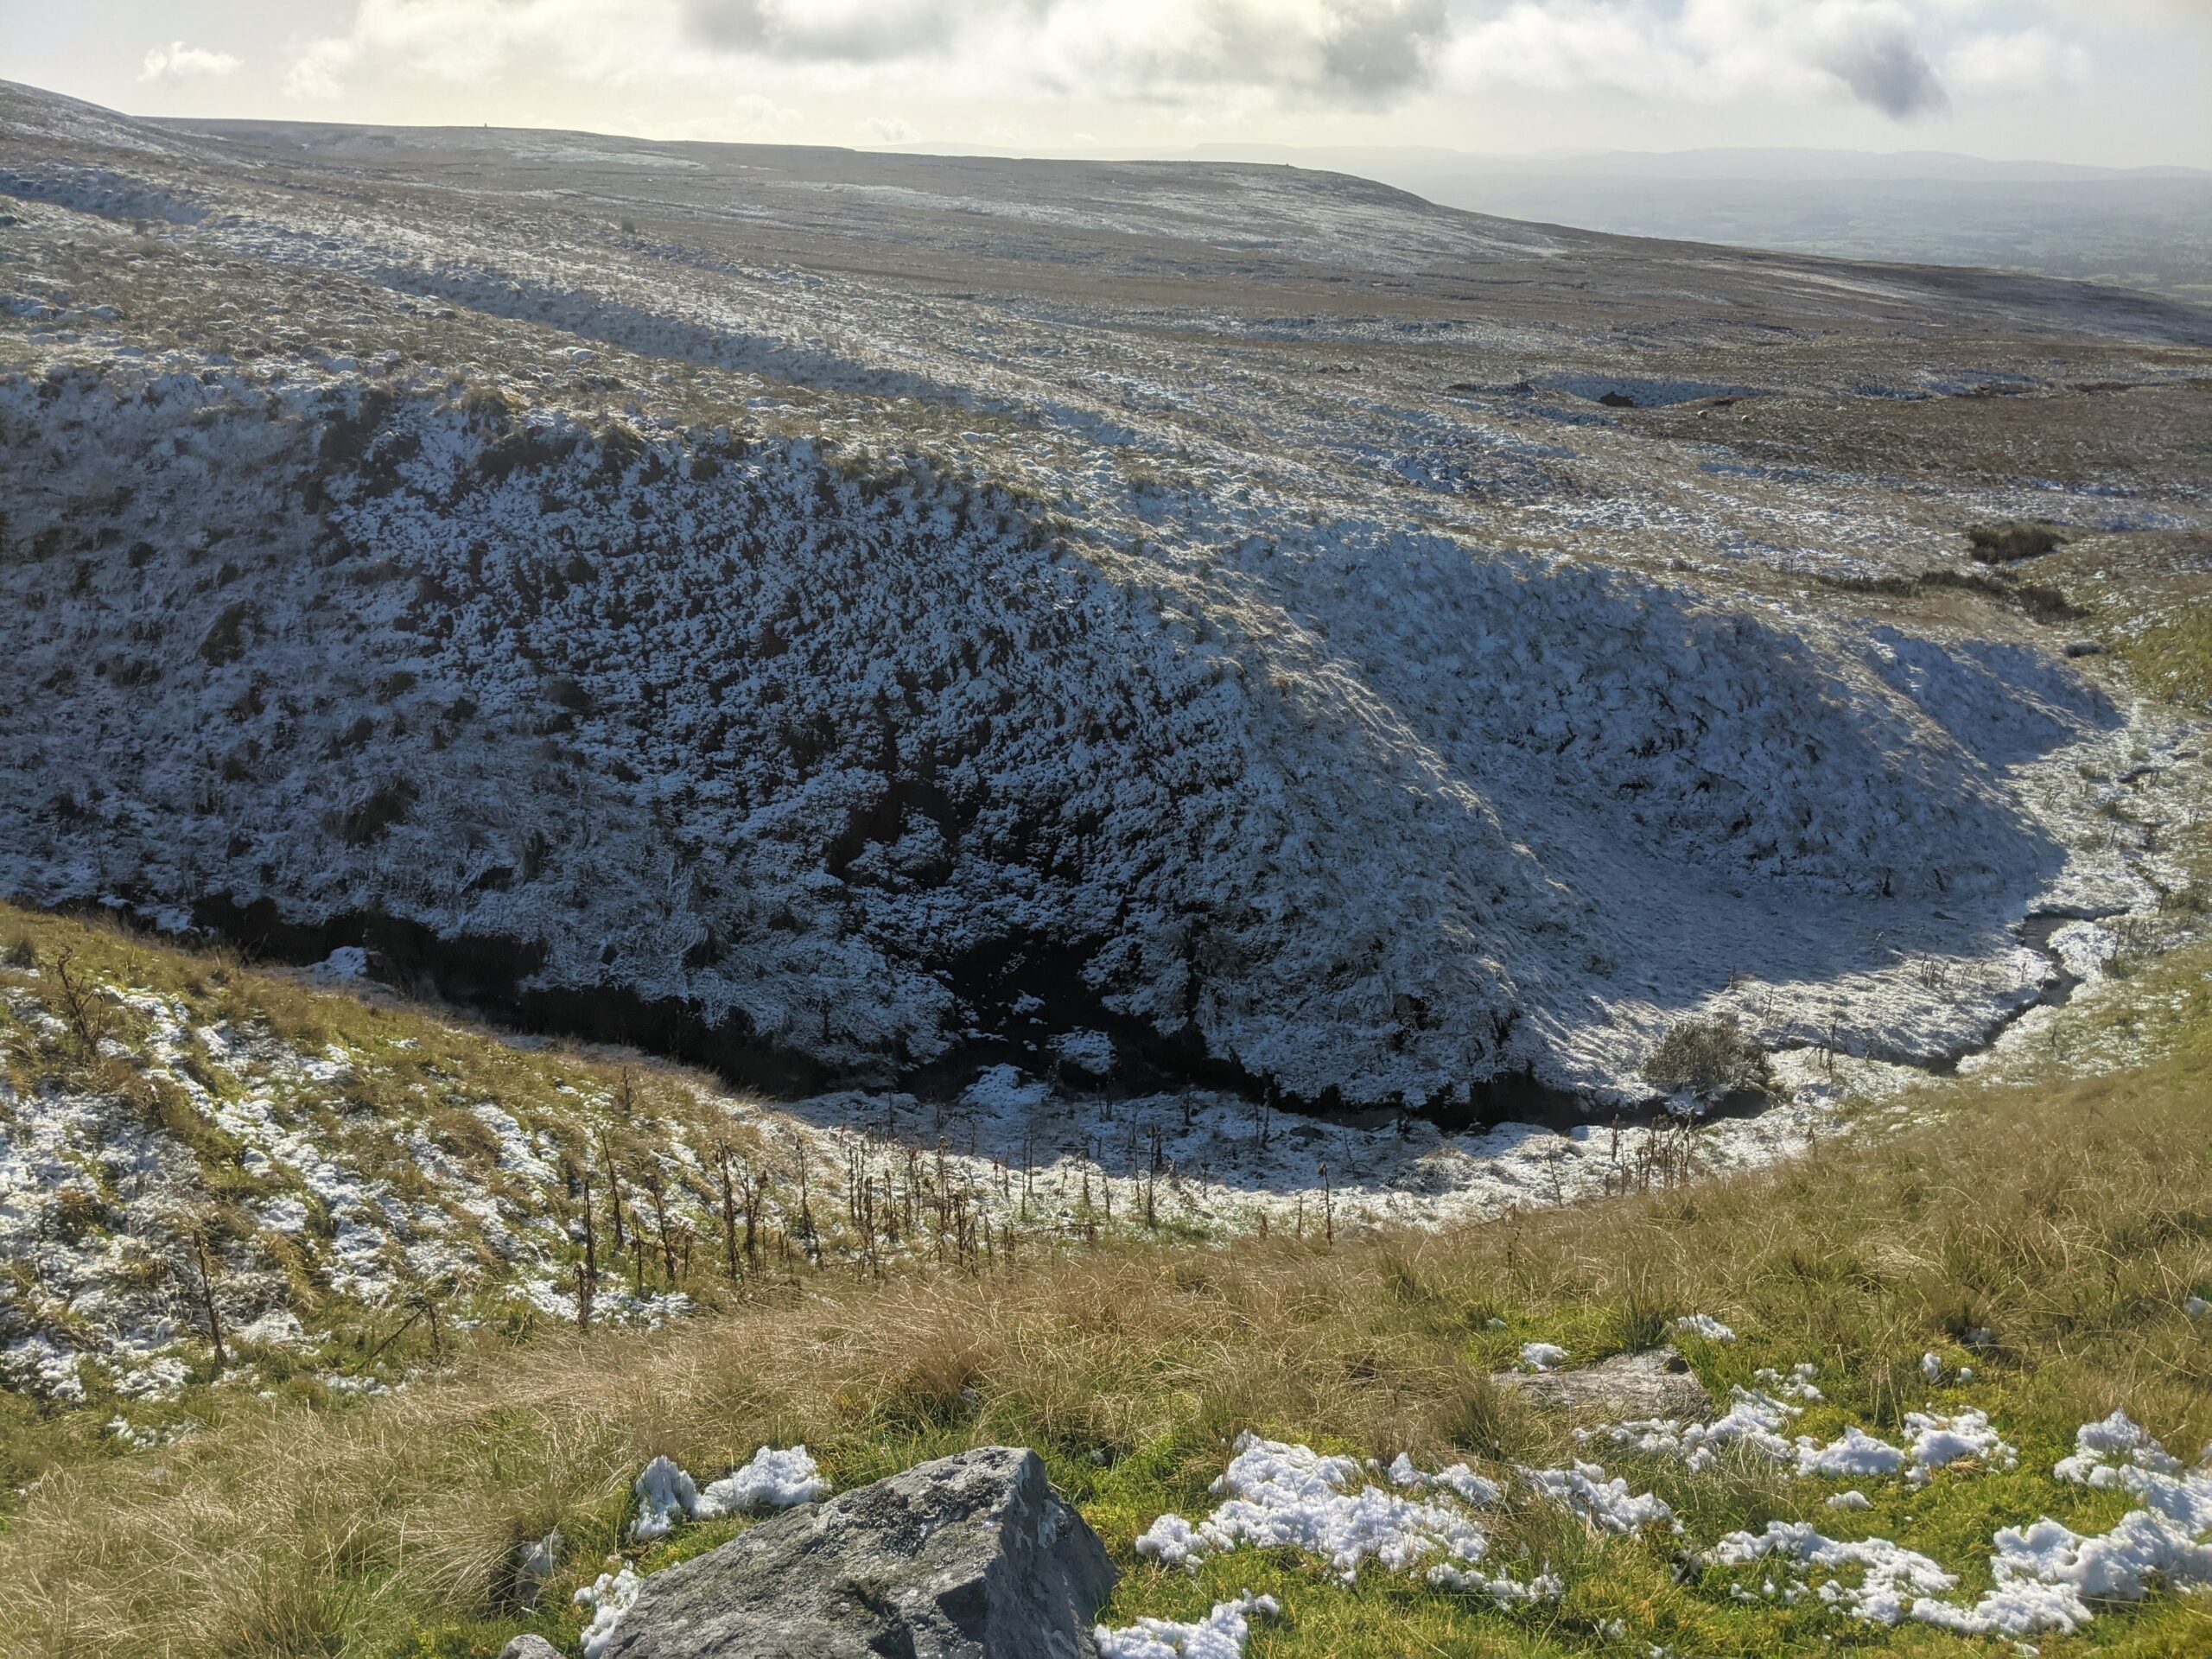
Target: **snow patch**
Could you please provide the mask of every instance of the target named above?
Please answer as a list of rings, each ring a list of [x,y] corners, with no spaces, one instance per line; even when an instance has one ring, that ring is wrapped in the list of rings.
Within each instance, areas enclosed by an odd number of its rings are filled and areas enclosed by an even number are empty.
[[[1278,1615],[1281,1606],[1273,1596],[1246,1593],[1234,1601],[1217,1603],[1204,1619],[1190,1624],[1141,1617],[1135,1626],[1116,1630],[1097,1625],[1093,1632],[1100,1659],[1239,1659],[1244,1649],[1253,1618]]]
[[[1674,1320],[1669,1327],[1678,1332],[1694,1335],[1714,1343],[1729,1344],[1737,1341],[1737,1334],[1731,1327],[1709,1315],[1698,1313]]]
[[[643,1542],[664,1537],[681,1521],[712,1518],[766,1509],[786,1509],[824,1497],[831,1489],[805,1446],[782,1450],[761,1446],[750,1461],[701,1490],[692,1478],[666,1455],[657,1456],[639,1476],[634,1487],[639,1511],[631,1528],[632,1539]]]
[[[613,1640],[623,1615],[634,1605],[644,1586],[644,1578],[626,1564],[613,1574],[601,1574],[593,1585],[577,1590],[573,1599],[575,1605],[591,1610],[591,1617],[581,1637],[582,1659],[601,1659]]]

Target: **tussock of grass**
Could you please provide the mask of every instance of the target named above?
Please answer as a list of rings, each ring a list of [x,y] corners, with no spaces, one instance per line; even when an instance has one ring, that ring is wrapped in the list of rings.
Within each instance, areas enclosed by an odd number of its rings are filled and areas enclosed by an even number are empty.
[[[1732,1014],[1723,1014],[1713,1018],[1684,1020],[1670,1028],[1642,1068],[1647,1083],[1669,1093],[1684,1092],[1714,1102],[1737,1091],[1770,1092],[1774,1083],[1767,1056],[1758,1044],[1741,1033]]]
[[[2196,711],[2212,712],[2212,614],[2202,601],[2193,607],[2183,605],[2167,619],[2124,640],[2120,652],[2149,692]]]
[[[1204,1514],[1230,1438],[1243,1427],[1379,1458],[1555,1459],[1573,1451],[1562,1427],[1499,1395],[1487,1374],[1538,1335],[1585,1359],[1649,1338],[1662,1319],[1712,1312],[1745,1333],[1732,1347],[1686,1343],[1708,1383],[1748,1382],[1756,1366],[1815,1360],[1829,1398],[1801,1427],[1886,1426],[1929,1400],[1918,1356],[1992,1331],[1966,1402],[1988,1408],[2022,1452],[2020,1474],[1945,1475],[1917,1495],[1897,1488],[1857,1522],[1962,1567],[1986,1555],[1991,1529],[2053,1511],[2081,1526],[2109,1524],[2110,1495],[2055,1496],[2044,1476],[2080,1423],[2123,1406],[2178,1449],[2212,1436],[2212,1332],[2178,1311],[2187,1294],[2212,1291],[2212,995],[2196,961],[2175,967],[2190,1001],[2177,1051],[2139,1072],[2050,1089],[1952,1089],[1936,1122],[1892,1137],[1835,1143],[1783,1170],[1437,1235],[1392,1235],[1320,1249],[1278,1239],[1196,1253],[1120,1246],[973,1274],[911,1273],[880,1284],[823,1275],[728,1313],[646,1336],[607,1333],[484,1347],[458,1371],[349,1411],[237,1401],[206,1433],[157,1452],[60,1470],[41,1481],[0,1533],[0,1648],[11,1655],[486,1653],[524,1624],[573,1637],[562,1592],[619,1546],[628,1481],[658,1452],[715,1473],[766,1442],[807,1441],[841,1486],[971,1443],[1034,1444],[1130,1572],[1109,1615],[1200,1612],[1212,1595],[1272,1589],[1288,1610],[1255,1650],[1264,1655],[1604,1651],[1605,1622],[1687,1655],[1817,1649],[1824,1638],[1908,1653],[1967,1650],[1935,1632],[1847,1626],[1818,1607],[1746,1606],[1678,1579],[1669,1541],[1598,1542],[1547,1511],[1514,1511],[1499,1522],[1498,1558],[1551,1560],[1571,1582],[1561,1606],[1513,1618],[1379,1575],[1347,1592],[1297,1558],[1230,1555],[1190,1579],[1135,1563],[1129,1541],[1161,1510]],[[1707,1474],[1618,1465],[1677,1504],[1698,1540],[1817,1504],[1762,1470],[1727,1465]],[[2202,1603],[2167,1598],[2044,1649],[2201,1654],[2212,1628]],[[575,1546],[564,1580],[536,1611],[505,1603],[512,1550],[556,1524]],[[728,1535],[727,1524],[677,1535],[648,1565]]]
[[[1979,563],[1995,564],[2045,556],[2061,546],[2066,538],[2058,527],[2030,522],[1975,526],[1967,531],[1973,557]]]

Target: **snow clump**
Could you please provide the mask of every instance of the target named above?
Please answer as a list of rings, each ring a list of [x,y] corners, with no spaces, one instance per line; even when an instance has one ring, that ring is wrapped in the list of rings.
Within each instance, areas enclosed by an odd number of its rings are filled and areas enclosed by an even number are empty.
[[[601,1574],[593,1585],[578,1590],[573,1599],[575,1605],[591,1609],[592,1616],[581,1637],[582,1659],[601,1659],[611,1643],[622,1617],[633,1605],[642,1588],[645,1579],[626,1564],[615,1574]]]
[[[785,1509],[818,1499],[831,1490],[804,1445],[783,1451],[762,1446],[749,1462],[701,1491],[692,1478],[666,1456],[655,1457],[634,1483],[639,1512],[631,1528],[633,1541],[648,1541],[665,1536],[680,1520],[708,1519],[761,1509]]]
[[[1192,1624],[1141,1617],[1135,1626],[1116,1630],[1100,1625],[1093,1630],[1099,1659],[1240,1659],[1250,1632],[1251,1618],[1279,1614],[1281,1606],[1273,1596],[1245,1594],[1233,1601],[1217,1603],[1204,1619]]]
[[[1670,1327],[1677,1332],[1694,1335],[1714,1343],[1727,1344],[1737,1341],[1737,1333],[1726,1325],[1707,1314],[1697,1313],[1674,1320]]]
[[[702,1519],[765,1509],[781,1510],[818,1500],[832,1489],[803,1444],[785,1451],[761,1446],[749,1463],[710,1484],[701,1493],[697,1515]]]
[[[1531,1342],[1522,1346],[1519,1363],[1525,1370],[1539,1373],[1553,1371],[1569,1357],[1566,1350],[1555,1344],[1544,1342]]]

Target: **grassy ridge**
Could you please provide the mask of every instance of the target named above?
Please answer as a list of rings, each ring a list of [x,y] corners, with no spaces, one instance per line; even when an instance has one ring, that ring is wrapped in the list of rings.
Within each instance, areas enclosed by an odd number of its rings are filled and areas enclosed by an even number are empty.
[[[2047,1471],[2079,1424],[2122,1405],[2187,1456],[2212,1434],[2212,1324],[2185,1318],[2182,1300],[2212,1289],[2212,955],[2197,949],[2144,970],[2131,985],[2131,1019],[2159,1009],[2164,1058],[2126,1075],[2028,1089],[1947,1086],[1913,1128],[1827,1144],[1789,1168],[1449,1233],[1175,1251],[1123,1243],[975,1273],[828,1274],[757,1288],[750,1303],[658,1332],[480,1332],[456,1369],[368,1404],[204,1390],[205,1432],[146,1454],[61,1456],[0,1526],[0,1650],[11,1655],[488,1654],[521,1627],[574,1642],[564,1593],[618,1549],[629,1480],[658,1452],[714,1474],[765,1442],[807,1441],[841,1487],[969,1443],[1035,1444],[1129,1571],[1108,1616],[1190,1615],[1239,1590],[1274,1590],[1287,1611],[1255,1644],[1260,1656],[1622,1651],[1758,1655],[1842,1645],[1930,1654],[1982,1647],[1913,1626],[1885,1635],[1805,1603],[1788,1610],[1730,1600],[1723,1582],[1679,1583],[1671,1541],[1596,1541],[1550,1509],[1516,1508],[1495,1522],[1497,1559],[1550,1560],[1570,1586],[1560,1605],[1510,1617],[1373,1573],[1348,1592],[1303,1558],[1230,1555],[1191,1578],[1136,1563],[1129,1542],[1162,1510],[1204,1515],[1230,1439],[1243,1427],[1364,1455],[1560,1463],[1574,1452],[1562,1426],[1500,1395],[1487,1378],[1530,1338],[1561,1342],[1579,1360],[1649,1343],[1669,1316],[1709,1312],[1745,1333],[1734,1347],[1690,1345],[1707,1383],[1749,1382],[1754,1367],[1815,1361],[1828,1399],[1797,1427],[1825,1436],[1855,1421],[1879,1432],[1927,1401],[1985,1407],[2022,1452],[2018,1474],[1947,1472],[1922,1491],[1872,1484],[1873,1512],[1840,1517],[1770,1470],[1735,1463],[1700,1476],[1608,1458],[1608,1467],[1675,1503],[1694,1542],[1777,1516],[1815,1519],[1833,1535],[1889,1536],[1984,1579],[1990,1531],[2049,1512],[2086,1532],[2117,1518],[2112,1495],[2052,1488]],[[2212,1646],[2212,1606],[2169,1597],[2042,1645],[2045,1651],[2201,1655]],[[571,1544],[563,1580],[536,1610],[515,1604],[506,1567],[515,1546],[557,1525]],[[1916,1365],[1979,1326],[1997,1333],[1969,1387],[1929,1390]],[[729,1535],[729,1522],[686,1529],[641,1557],[652,1567]]]

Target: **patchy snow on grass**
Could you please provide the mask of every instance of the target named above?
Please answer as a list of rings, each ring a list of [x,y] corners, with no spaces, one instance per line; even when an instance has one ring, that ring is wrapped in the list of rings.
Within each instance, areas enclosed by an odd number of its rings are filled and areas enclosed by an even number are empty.
[[[1754,1373],[1754,1381],[1762,1384],[1771,1395],[1784,1400],[1819,1402],[1825,1397],[1815,1380],[1819,1371],[1819,1366],[1811,1361],[1796,1363],[1786,1376],[1777,1368],[1762,1367]]]
[[[805,1446],[780,1450],[762,1446],[749,1461],[701,1490],[692,1477],[665,1455],[655,1457],[633,1483],[639,1513],[632,1523],[631,1537],[638,1542],[650,1541],[667,1535],[680,1522],[791,1507],[819,1499],[831,1490]]]
[[[1531,1373],[1547,1373],[1554,1370],[1567,1362],[1569,1357],[1567,1350],[1556,1344],[1541,1341],[1532,1341],[1522,1345],[1519,1357],[1520,1369]]]
[[[1966,1635],[2020,1638],[2043,1631],[2076,1632],[2093,1621],[2099,1604],[2139,1600],[2157,1585],[2185,1591],[2212,1586],[2212,1468],[2190,1472],[2121,1411],[2077,1430],[2076,1451],[2053,1468],[2056,1481],[2129,1492],[2140,1502],[2105,1533],[2085,1535],[2050,1517],[1995,1532],[1989,1565],[1992,1589],[1968,1603],[1948,1600],[1958,1577],[1929,1558],[1885,1539],[1837,1541],[1803,1522],[1771,1522],[1763,1534],[1732,1533],[1714,1546],[1709,1558],[1721,1565],[1745,1565],[1776,1557],[1837,1574],[1857,1571],[1855,1584],[1833,1575],[1817,1586],[1821,1599],[1857,1618],[1887,1626],[1909,1619]],[[1983,1414],[1970,1411],[1948,1419],[1912,1414],[1913,1463],[1922,1471],[1967,1456],[2009,1469],[2018,1456],[1991,1431]],[[1871,1508],[1864,1496],[1853,1491],[1830,1497],[1828,1506],[1844,1511]]]
[[[1709,1315],[1699,1313],[1678,1319],[1671,1322],[1670,1328],[1678,1333],[1693,1335],[1713,1343],[1728,1344],[1737,1341],[1737,1334],[1731,1327]]]
[[[1393,1485],[1419,1492],[1440,1487],[1474,1508],[1488,1508],[1498,1503],[1502,1491],[1497,1484],[1472,1471],[1463,1461],[1428,1474],[1417,1469],[1407,1453],[1401,1452],[1387,1471]]]
[[[1567,1469],[1522,1469],[1522,1474],[1537,1495],[1580,1514],[1599,1532],[1630,1536],[1650,1526],[1666,1524],[1677,1533],[1681,1529],[1670,1506],[1654,1493],[1633,1494],[1624,1478],[1607,1478],[1602,1465],[1578,1463]]]
[[[1686,1422],[1677,1419],[1645,1419],[1575,1430],[1575,1438],[1585,1444],[1598,1441],[1648,1454],[1679,1458],[1694,1471],[1711,1468],[1726,1448],[1738,1446],[1777,1462],[1788,1462],[1794,1453],[1783,1432],[1803,1410],[1767,1393],[1738,1388],[1733,1389],[1730,1411],[1707,1423]]]
[[[1471,1516],[1459,1503],[1406,1498],[1367,1484],[1357,1459],[1321,1455],[1306,1446],[1265,1440],[1248,1431],[1236,1440],[1231,1462],[1212,1490],[1225,1499],[1198,1526],[1174,1514],[1160,1516],[1136,1541],[1137,1554],[1168,1565],[1190,1564],[1242,1548],[1289,1548],[1319,1557],[1348,1583],[1370,1560],[1394,1573],[1409,1573],[1427,1557],[1471,1565],[1484,1559],[1488,1540]]]
[[[1278,1615],[1281,1606],[1273,1596],[1246,1593],[1234,1601],[1217,1603],[1204,1619],[1187,1623],[1141,1617],[1135,1626],[1116,1630],[1100,1624],[1092,1632],[1100,1659],[1241,1659],[1255,1618]]]
[[[601,1574],[593,1585],[578,1589],[574,1597],[575,1605],[589,1610],[591,1616],[580,1638],[582,1659],[601,1659],[613,1640],[621,1619],[636,1601],[645,1580],[626,1563],[615,1574]]]
[[[1927,1556],[1885,1540],[1840,1541],[1823,1536],[1811,1522],[1770,1522],[1762,1533],[1737,1532],[1722,1538],[1709,1553],[1710,1559],[1723,1566],[1748,1565],[1773,1556],[1835,1574],[1856,1572],[1858,1582],[1847,1585],[1839,1576],[1829,1577],[1816,1587],[1821,1599],[1847,1614],[1877,1624],[1895,1625],[1905,1618],[1913,1599],[1942,1594],[1956,1586],[1956,1576]]]
[[[342,982],[365,979],[368,972],[369,953],[365,948],[357,946],[341,946],[334,950],[321,963],[315,964],[310,971],[315,978]]]
[[[1370,1560],[1391,1573],[1420,1574],[1428,1584],[1510,1607],[1559,1597],[1562,1582],[1547,1569],[1524,1578],[1484,1570],[1490,1541],[1472,1511],[1492,1507],[1503,1496],[1497,1484],[1459,1463],[1433,1473],[1422,1471],[1403,1453],[1392,1462],[1386,1478],[1408,1497],[1366,1482],[1361,1464],[1349,1457],[1320,1455],[1306,1446],[1267,1441],[1249,1432],[1238,1437],[1229,1468],[1211,1489],[1224,1500],[1200,1523],[1172,1513],[1158,1517],[1135,1542],[1139,1556],[1195,1570],[1203,1560],[1241,1548],[1292,1548],[1322,1559],[1348,1585]]]

